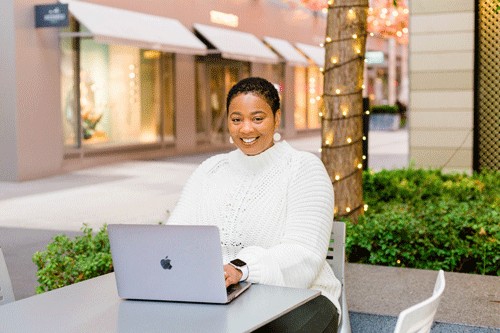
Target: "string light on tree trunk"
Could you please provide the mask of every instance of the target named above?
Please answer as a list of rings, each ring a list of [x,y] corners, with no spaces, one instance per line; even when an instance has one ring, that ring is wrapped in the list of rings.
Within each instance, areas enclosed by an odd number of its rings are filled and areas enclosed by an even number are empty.
[[[330,173],[336,194],[335,217],[340,218],[349,216],[355,219],[363,211],[361,179],[363,157],[361,144],[363,140],[362,121],[364,110],[362,104],[363,76],[364,58],[367,34],[366,29],[366,17],[368,10],[368,0],[345,0],[341,2],[328,1],[328,15],[339,20],[328,20],[327,33],[323,44],[326,55],[325,67],[323,72],[325,80],[323,98],[322,125],[322,145],[321,149],[322,159]],[[348,193],[353,184],[360,184],[354,196]]]

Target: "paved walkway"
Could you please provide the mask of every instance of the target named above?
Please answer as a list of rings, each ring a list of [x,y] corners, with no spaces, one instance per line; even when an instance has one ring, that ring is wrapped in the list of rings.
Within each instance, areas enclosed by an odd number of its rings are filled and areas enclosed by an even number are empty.
[[[170,210],[174,207],[184,183],[199,163],[207,158],[209,154],[167,158],[156,161],[132,161],[97,167],[48,178],[20,183],[0,182],[0,241],[12,279],[16,300],[32,296],[36,285],[36,268],[30,259],[35,251],[43,250],[54,235],[61,233],[76,235],[84,223],[97,230],[105,223],[154,223],[167,220]],[[347,264],[347,290],[353,324],[353,332],[383,332],[379,326],[391,332],[395,323],[394,316],[407,306],[426,298],[431,292],[435,277],[435,271],[406,270],[366,265]],[[456,279],[453,272],[445,276],[454,282],[448,283],[446,292],[450,294],[444,298],[436,319],[447,322],[500,328],[500,286],[498,277],[465,277],[460,283],[460,273]],[[408,133],[404,130],[393,132],[369,132],[369,167],[374,170],[408,167]],[[314,135],[287,141],[294,147],[319,154],[320,136]]]

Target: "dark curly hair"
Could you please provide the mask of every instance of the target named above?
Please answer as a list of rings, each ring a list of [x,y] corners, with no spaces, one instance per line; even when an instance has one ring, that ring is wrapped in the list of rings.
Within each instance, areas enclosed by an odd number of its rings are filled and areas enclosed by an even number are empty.
[[[258,77],[250,77],[241,80],[232,87],[228,93],[226,103],[226,110],[229,114],[229,106],[231,101],[237,96],[241,94],[252,94],[260,97],[265,100],[267,104],[271,107],[274,116],[280,108],[280,101],[278,92],[274,85],[265,79]]]

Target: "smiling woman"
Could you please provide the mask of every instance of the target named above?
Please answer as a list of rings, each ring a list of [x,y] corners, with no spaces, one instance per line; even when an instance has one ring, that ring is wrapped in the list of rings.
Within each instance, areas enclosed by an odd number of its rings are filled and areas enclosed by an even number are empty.
[[[297,151],[284,141],[278,142],[273,137],[280,121],[280,104],[278,92],[272,83],[264,79],[252,77],[241,80],[230,89],[227,98],[227,120],[230,136],[238,149],[228,153],[216,155],[203,162],[195,171],[186,184],[180,198],[167,224],[217,225],[220,231],[224,268],[227,286],[246,280],[255,283],[320,290],[322,295],[263,327],[259,332],[278,331],[336,332],[339,314],[340,283],[325,260],[332,228],[334,195],[332,184],[323,164],[318,157],[310,153]]]

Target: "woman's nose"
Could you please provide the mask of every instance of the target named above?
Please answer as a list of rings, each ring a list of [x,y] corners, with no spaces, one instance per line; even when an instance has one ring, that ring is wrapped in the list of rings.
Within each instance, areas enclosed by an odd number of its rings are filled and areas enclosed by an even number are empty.
[[[240,131],[244,133],[248,133],[253,131],[253,126],[251,122],[250,121],[246,121],[244,122],[243,122],[241,127],[240,130]]]

